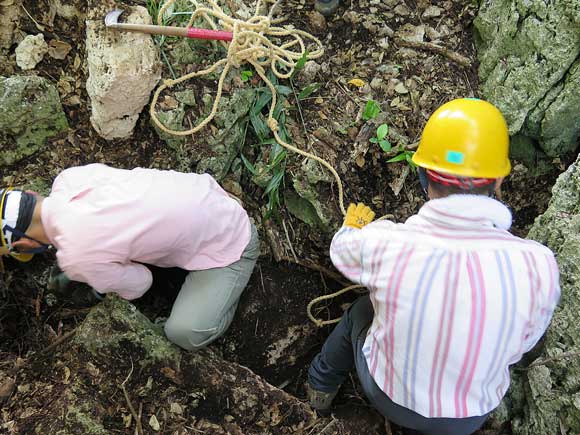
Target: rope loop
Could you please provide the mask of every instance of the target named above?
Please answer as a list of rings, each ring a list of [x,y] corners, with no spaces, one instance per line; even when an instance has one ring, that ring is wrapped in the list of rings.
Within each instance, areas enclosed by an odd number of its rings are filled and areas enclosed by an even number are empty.
[[[267,15],[263,15],[262,11],[266,5],[264,0],[257,0],[254,15],[247,20],[236,19],[224,13],[215,0],[203,0],[207,6],[201,6],[199,0],[189,0],[196,7],[186,27],[192,27],[196,20],[202,19],[214,30],[222,29],[233,33],[232,41],[227,45],[225,41],[219,41],[227,51],[226,57],[217,61],[212,65],[202,70],[189,73],[173,80],[169,79],[164,80],[154,93],[149,111],[152,121],[162,131],[173,136],[187,136],[195,134],[212,121],[218,110],[223,90],[224,82],[231,68],[240,68],[246,64],[252,65],[261,79],[271,91],[272,96],[267,123],[279,145],[304,157],[315,160],[329,170],[336,181],[338,193],[338,203],[342,214],[346,215],[343,186],[340,176],[329,162],[309,152],[300,149],[284,141],[278,134],[279,122],[273,117],[277,101],[277,92],[272,82],[267,76],[265,68],[269,68],[277,79],[287,79],[291,77],[299,60],[304,56],[308,48],[313,45],[314,49],[308,51],[308,59],[316,59],[322,56],[324,51],[321,41],[307,32],[287,26],[283,27],[278,25],[284,19],[273,19],[274,12],[281,0],[279,0],[269,8]],[[215,72],[221,69],[215,98],[210,114],[197,125],[188,130],[174,130],[166,126],[159,120],[156,110],[159,97],[164,90],[196,77],[206,76]],[[311,311],[313,306],[322,300],[331,299],[349,291],[364,287],[360,285],[352,285],[332,294],[318,297],[311,301],[307,308],[308,318],[319,327],[339,322],[340,318],[325,321],[315,318]],[[158,12],[157,23],[162,26],[164,14],[176,0],[167,0]],[[272,41],[282,41],[277,44]]]

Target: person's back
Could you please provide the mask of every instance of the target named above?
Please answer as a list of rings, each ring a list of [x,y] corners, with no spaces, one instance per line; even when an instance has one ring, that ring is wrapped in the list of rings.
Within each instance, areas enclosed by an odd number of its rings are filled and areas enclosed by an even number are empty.
[[[143,263],[164,267],[178,267],[188,270],[198,270],[224,266],[237,260],[250,239],[250,225],[246,212],[210,176],[140,168],[129,170],[118,169],[98,164],[66,169],[55,180],[50,196],[44,200],[42,214],[46,233],[57,249],[58,262],[71,278],[89,282],[95,289],[102,289],[99,264],[116,262],[120,264]]]
[[[407,432],[428,435],[461,435],[471,433],[481,426],[489,413],[498,406],[510,384],[509,368],[537,343],[547,328],[560,294],[558,270],[552,251],[537,243],[510,235],[511,212],[493,197],[511,168],[508,156],[508,129],[501,113],[489,103],[475,99],[458,99],[445,104],[431,116],[425,127],[413,161],[418,167],[419,178],[429,201],[402,225],[387,221],[372,222],[375,214],[363,204],[349,206],[343,227],[334,236],[330,251],[333,263],[345,276],[369,289],[369,295],[360,298],[349,308],[309,368],[309,393],[311,405],[321,412],[328,411],[339,387],[355,366],[363,389],[370,401],[385,417],[403,427]]]
[[[486,414],[498,405],[510,384],[508,366],[521,359],[522,354],[530,350],[544,332],[558,297],[558,270],[551,251],[540,244],[518,238],[507,232],[511,221],[511,214],[504,205],[490,198],[477,195],[454,195],[427,202],[417,214],[402,224],[380,221],[367,225],[359,231],[344,230],[335,236],[331,249],[332,263],[350,279],[367,286],[375,314],[363,348],[370,373],[377,385],[395,402],[425,416],[459,418]],[[360,248],[360,262],[351,254]]]

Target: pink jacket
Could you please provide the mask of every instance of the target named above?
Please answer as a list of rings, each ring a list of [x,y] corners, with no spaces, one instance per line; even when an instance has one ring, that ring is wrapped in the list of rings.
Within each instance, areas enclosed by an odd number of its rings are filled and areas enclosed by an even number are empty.
[[[99,163],[65,170],[55,179],[50,196],[43,201],[41,217],[45,231],[52,244],[56,247],[59,266],[73,280],[87,283],[100,293],[115,292],[127,299],[134,299],[143,295],[153,283],[151,273],[142,263],[163,267],[178,267],[188,270],[201,270],[226,266],[238,260],[250,240],[250,222],[245,210],[221,188],[211,176],[140,168],[129,170],[115,169]]]

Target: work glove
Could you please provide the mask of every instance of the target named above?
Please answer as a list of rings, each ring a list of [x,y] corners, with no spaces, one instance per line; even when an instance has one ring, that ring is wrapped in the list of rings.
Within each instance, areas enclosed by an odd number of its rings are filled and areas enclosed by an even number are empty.
[[[370,208],[362,203],[358,203],[358,205],[351,203],[348,208],[344,223],[344,226],[360,229],[368,224],[374,220],[375,214]]]

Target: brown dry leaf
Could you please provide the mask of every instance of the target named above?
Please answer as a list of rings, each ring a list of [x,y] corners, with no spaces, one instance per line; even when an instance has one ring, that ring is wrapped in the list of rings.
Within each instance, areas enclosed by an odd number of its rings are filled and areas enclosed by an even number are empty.
[[[13,5],[15,2],[15,0],[0,0],[0,7],[5,7]]]
[[[168,367],[165,367],[160,370],[163,375],[172,381],[176,384],[181,385],[182,381],[179,375],[172,368]]]
[[[50,40],[48,46],[49,44],[48,55],[55,59],[60,60],[64,60],[72,48],[71,45],[63,41],[55,40]]]
[[[76,94],[66,98],[63,102],[64,105],[67,106],[77,106],[81,104],[81,101],[80,96]]]
[[[65,385],[69,384],[70,377],[71,373],[70,369],[66,366],[64,368],[64,377],[63,382]]]
[[[9,399],[13,392],[15,387],[15,380],[11,378],[6,378],[4,382],[0,385],[0,405],[4,402]]]
[[[88,362],[86,366],[87,370],[91,376],[96,377],[98,377],[100,373],[100,370],[90,362]]]
[[[318,113],[320,118],[323,120],[328,120],[328,117],[323,113],[325,112],[319,111]]]
[[[361,169],[365,164],[365,159],[363,155],[361,154],[357,156],[355,160],[355,162]]]

